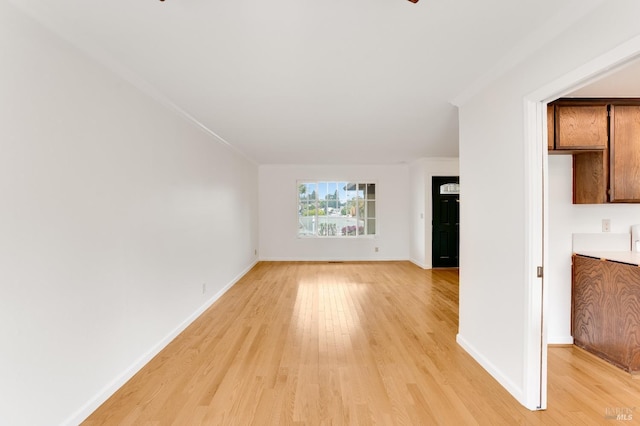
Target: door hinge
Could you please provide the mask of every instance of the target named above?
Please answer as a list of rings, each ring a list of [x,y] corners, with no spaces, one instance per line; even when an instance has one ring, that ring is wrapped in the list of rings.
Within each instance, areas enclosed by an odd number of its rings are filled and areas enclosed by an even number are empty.
[[[543,268],[542,266],[538,266],[537,269],[537,276],[538,278],[542,278],[543,276]]]

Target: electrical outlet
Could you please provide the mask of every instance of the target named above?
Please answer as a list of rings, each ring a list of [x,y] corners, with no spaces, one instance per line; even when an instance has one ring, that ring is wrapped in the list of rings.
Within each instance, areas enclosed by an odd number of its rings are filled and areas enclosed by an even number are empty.
[[[206,292],[206,283],[203,283],[202,286],[202,294],[205,294]]]
[[[257,255],[258,253],[257,249],[254,249],[254,255]]]
[[[602,222],[602,232],[610,232],[611,230],[611,220],[609,219],[603,219]]]
[[[379,252],[379,247],[375,247],[374,250],[375,252]]]

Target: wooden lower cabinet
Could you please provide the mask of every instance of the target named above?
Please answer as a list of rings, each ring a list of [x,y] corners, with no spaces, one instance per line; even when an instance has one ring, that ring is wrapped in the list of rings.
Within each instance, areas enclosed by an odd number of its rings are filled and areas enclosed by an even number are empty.
[[[633,374],[640,374],[640,267],[632,265],[592,258],[578,255],[573,256],[572,303],[572,334],[576,345]]]

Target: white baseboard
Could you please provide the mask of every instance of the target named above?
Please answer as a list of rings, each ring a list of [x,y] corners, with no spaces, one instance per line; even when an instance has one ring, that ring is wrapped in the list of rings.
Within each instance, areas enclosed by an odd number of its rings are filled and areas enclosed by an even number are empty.
[[[98,394],[93,397],[78,410],[69,417],[62,425],[74,426],[81,423],[139,371],[163,349],[193,322],[258,263],[257,259],[208,300],[199,308],[189,316],[173,330],[141,356],[129,367],[102,389]]]
[[[430,265],[420,262],[414,259],[409,259],[410,262],[419,267],[422,269],[431,269]]]
[[[521,404],[526,407],[523,389],[517,385],[505,375],[481,353],[463,337],[457,333],[456,338],[457,343],[462,347],[495,379]]]
[[[556,336],[552,337],[548,337],[547,340],[547,344],[550,345],[573,345],[574,341],[572,336]]]
[[[405,258],[320,258],[316,257],[310,258],[304,258],[274,257],[265,257],[260,259],[260,261],[267,262],[378,262],[411,261]]]

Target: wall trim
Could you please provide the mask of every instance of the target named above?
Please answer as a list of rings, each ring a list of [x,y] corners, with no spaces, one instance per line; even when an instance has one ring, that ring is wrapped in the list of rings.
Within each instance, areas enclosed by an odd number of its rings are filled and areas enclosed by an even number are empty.
[[[409,259],[410,262],[419,267],[422,269],[427,270],[432,268],[430,267],[425,263],[420,262],[414,259]]]
[[[405,261],[415,263],[411,260],[406,258],[378,258],[374,259],[368,258],[333,258],[311,257],[264,257],[260,259],[260,261],[269,262],[401,262]]]
[[[527,99],[546,103],[584,86],[594,81],[610,72],[614,72],[616,68],[638,58],[640,54],[640,34],[622,43],[603,54],[585,63],[535,91],[527,96]]]
[[[525,173],[524,191],[525,199],[524,257],[525,263],[523,281],[525,285],[525,293],[523,311],[526,315],[523,332],[524,337],[523,368],[523,405],[531,410],[547,408],[547,379],[546,324],[543,324],[544,288],[542,279],[536,276],[536,268],[545,264],[545,210],[546,202],[542,202],[545,195],[544,186],[546,168],[543,145],[546,151],[546,132],[543,132],[547,109],[539,102],[533,102],[525,99],[523,104],[524,142],[523,169]]]
[[[254,261],[227,284],[170,332],[162,339],[137,359],[134,363],[115,378],[67,419],[61,424],[67,426],[72,426],[80,424],[139,371],[172,341],[207,310],[214,303],[232,287],[258,263],[258,260]]]
[[[524,396],[523,389],[519,387],[504,374],[468,341],[459,333],[456,336],[456,342],[468,353],[495,379],[521,404],[524,405]]]
[[[548,346],[557,345],[573,345],[574,341],[572,336],[557,336],[553,337],[548,337],[547,342]]]

